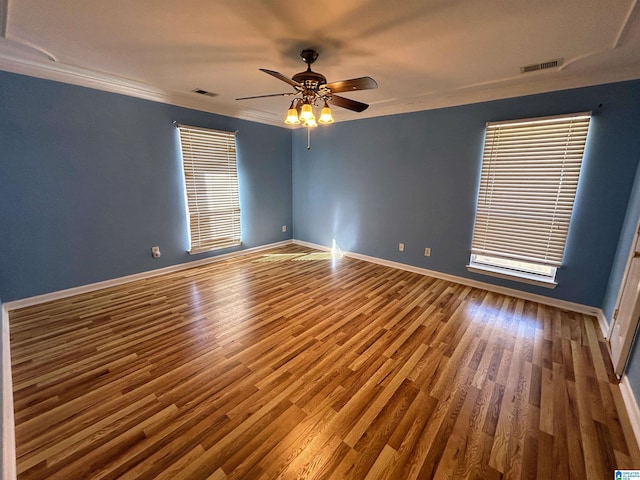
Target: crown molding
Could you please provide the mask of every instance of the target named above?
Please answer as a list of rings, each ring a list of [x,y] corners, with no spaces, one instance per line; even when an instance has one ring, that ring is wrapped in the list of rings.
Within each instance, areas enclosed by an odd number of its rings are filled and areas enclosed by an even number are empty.
[[[372,105],[372,112],[364,111],[360,118],[391,115],[458,106],[546,93],[640,79],[640,63],[631,67],[603,72],[586,73],[555,76],[547,74],[550,72],[539,72],[528,74],[539,78],[521,81],[521,77],[513,77],[494,82],[472,85],[449,91],[429,93],[423,96],[411,98],[395,98],[388,103],[382,102]]]
[[[220,105],[211,105],[207,100],[203,101],[199,98],[186,94],[165,91],[144,83],[112,75],[54,61],[47,52],[41,51],[30,46],[21,44],[17,45],[12,40],[0,39],[0,70],[23,75],[79,86],[182,107],[193,109],[210,113],[286,128],[277,118],[270,118],[266,115],[244,110],[226,108]],[[20,50],[25,51],[29,50],[29,55],[16,55]],[[38,57],[48,57],[43,59]]]
[[[218,103],[214,104],[207,98],[197,98],[195,94],[189,94],[166,91],[145,83],[105,73],[57,62],[46,52],[29,45],[5,38],[0,38],[0,70],[99,90],[245,120],[290,129],[296,129],[282,123],[279,118],[266,112],[230,107]],[[346,121],[415,112],[518,97],[576,88],[640,79],[640,63],[629,67],[601,72],[573,74],[558,71],[556,75],[549,75],[550,71],[531,73],[531,78],[516,76],[493,82],[476,84],[441,92],[435,92],[412,98],[395,98],[389,101],[374,102],[368,110],[359,114],[357,118],[345,118]]]

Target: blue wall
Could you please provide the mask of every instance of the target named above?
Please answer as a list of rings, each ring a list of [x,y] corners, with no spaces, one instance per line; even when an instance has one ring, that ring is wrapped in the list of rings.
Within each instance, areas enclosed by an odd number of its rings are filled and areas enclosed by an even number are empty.
[[[306,132],[289,130],[64,84],[0,72],[0,297],[8,301],[195,260],[231,250],[188,256],[178,141],[173,121],[223,130],[238,130],[238,154],[243,230],[243,249],[292,238],[329,245],[334,237],[343,249],[562,299],[612,310],[640,207],[640,178],[634,186],[640,155],[640,82],[627,82],[430,111],[341,123],[312,130],[312,150],[306,151]],[[593,110],[594,114],[564,265],[558,274],[559,287],[550,290],[469,273],[465,267],[468,260],[479,175],[485,122],[573,112]],[[640,398],[640,348],[636,345],[627,371],[636,395]],[[150,246],[159,245],[164,255],[158,260],[151,259]],[[432,247],[432,257],[423,257],[425,246]],[[407,245],[404,254],[397,251],[398,241]],[[294,226],[282,234],[281,225]]]
[[[334,238],[342,249],[433,270],[597,307],[602,306],[640,156],[640,82],[634,81],[407,114],[352,121],[312,130],[311,150],[307,151],[305,131],[295,131],[293,140],[294,238],[329,246]],[[480,170],[485,122],[586,111],[594,113],[563,267],[557,272],[558,287],[552,290],[471,273],[464,268],[468,262]],[[424,247],[432,247],[432,257],[423,257]],[[398,242],[405,242],[405,252],[398,252]]]
[[[188,250],[178,135],[172,121],[227,131],[239,131],[237,138],[243,248],[258,246],[291,238],[291,227],[286,234],[281,232],[281,225],[292,225],[291,135],[289,130],[85,88],[0,72],[0,296],[8,301],[182,263],[234,250],[230,249],[190,256]],[[151,258],[150,247],[160,245],[162,256],[158,261]]]

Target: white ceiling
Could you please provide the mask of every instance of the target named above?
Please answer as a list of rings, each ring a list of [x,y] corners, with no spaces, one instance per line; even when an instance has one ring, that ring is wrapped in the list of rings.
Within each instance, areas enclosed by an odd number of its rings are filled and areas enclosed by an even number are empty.
[[[110,0],[0,0],[0,69],[107,90],[281,126],[290,100],[286,97],[236,101],[236,97],[293,91],[287,84],[258,70],[265,67],[290,77],[306,68],[298,54],[301,49],[313,47],[321,53],[312,69],[325,75],[329,82],[371,75],[380,84],[378,89],[343,94],[372,106],[361,114],[334,107],[336,121],[415,111],[602,83],[640,78],[640,0],[362,0],[324,0],[320,2],[299,2],[279,0]],[[562,67],[521,75],[520,67],[563,57]],[[214,99],[190,92],[197,87],[218,94]]]

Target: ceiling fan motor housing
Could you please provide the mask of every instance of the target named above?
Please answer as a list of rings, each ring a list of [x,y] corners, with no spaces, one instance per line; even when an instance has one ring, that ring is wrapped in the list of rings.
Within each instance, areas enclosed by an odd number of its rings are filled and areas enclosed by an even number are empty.
[[[311,64],[315,62],[319,55],[314,49],[305,49],[300,52],[300,56],[307,65],[307,70],[294,75],[291,79],[275,71],[261,68],[260,70],[294,87],[295,93],[287,93],[263,95],[239,98],[236,100],[241,100],[277,96],[294,96],[290,109],[295,107],[299,108],[303,105],[315,105],[318,100],[324,101],[325,107],[328,107],[327,103],[356,112],[364,111],[370,105],[337,95],[337,93],[377,88],[377,83],[370,77],[355,78],[338,82],[328,83],[325,76],[311,70]]]
[[[295,74],[292,78],[295,81],[302,84],[307,88],[313,88],[314,85],[317,90],[318,85],[322,85],[327,83],[326,78],[322,74],[314,72],[309,69],[309,70]]]

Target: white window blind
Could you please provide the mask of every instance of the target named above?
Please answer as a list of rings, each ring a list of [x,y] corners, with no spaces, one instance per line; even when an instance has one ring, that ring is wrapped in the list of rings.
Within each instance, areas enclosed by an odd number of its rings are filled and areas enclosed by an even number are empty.
[[[197,253],[240,244],[240,212],[237,169],[235,133],[218,131],[190,126],[178,125],[180,136],[185,183],[187,211],[187,222],[189,230],[190,253]]]
[[[558,267],[562,262],[582,161],[591,113],[581,113],[569,116],[548,117],[518,121],[487,123],[476,217],[473,234],[472,254]]]

